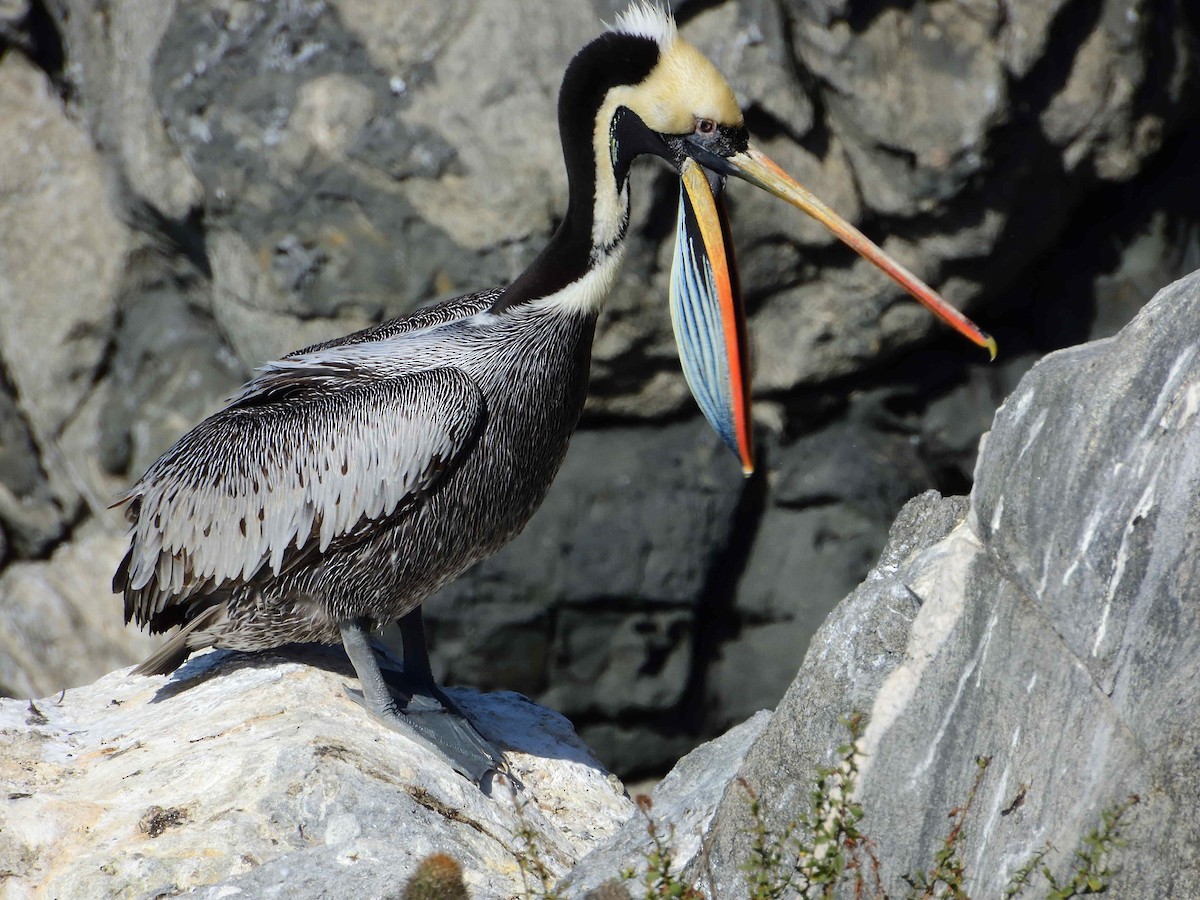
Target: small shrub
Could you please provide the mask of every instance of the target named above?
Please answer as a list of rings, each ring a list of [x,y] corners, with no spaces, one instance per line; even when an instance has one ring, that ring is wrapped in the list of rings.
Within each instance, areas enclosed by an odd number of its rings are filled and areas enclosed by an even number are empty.
[[[674,860],[671,844],[674,834],[673,827],[667,837],[663,836],[651,816],[652,800],[648,795],[640,795],[635,799],[639,810],[646,820],[648,834],[651,840],[651,848],[645,856],[646,867],[640,878],[645,891],[645,900],[658,900],[662,898],[677,898],[681,900],[705,900],[704,894],[677,878],[671,871]],[[622,878],[628,883],[639,879],[637,872],[631,868],[622,872]]]
[[[840,720],[849,733],[849,741],[837,747],[837,762],[832,766],[819,768],[815,782],[809,793],[809,806],[777,833],[766,827],[758,796],[744,779],[738,781],[749,796],[752,833],[751,857],[743,867],[751,900],[772,900],[793,896],[831,898],[838,886],[848,880],[853,886],[856,897],[863,897],[869,889],[877,896],[884,896],[879,880],[879,865],[872,842],[859,831],[858,824],[863,816],[862,806],[851,799],[856,789],[861,755],[860,739],[865,726],[863,714],[856,713]],[[872,874],[872,885],[867,885],[866,874]]]
[[[959,844],[964,834],[964,825],[990,762],[990,757],[976,758],[977,772],[965,803],[951,811],[949,816],[952,820],[951,828],[941,847],[935,854],[934,866],[929,870],[902,876],[910,887],[909,900],[930,900],[934,898],[950,898],[954,900],[971,900],[964,887],[965,866],[959,854]]]
[[[847,889],[855,900],[892,900],[882,885],[877,844],[860,830],[863,807],[852,799],[858,784],[864,716],[857,713],[841,719],[850,739],[836,748],[836,763],[819,768],[805,808],[778,830],[769,827],[761,799],[745,778],[737,781],[748,797],[751,826],[750,855],[742,868],[749,900],[829,900]],[[1061,882],[1044,862],[1052,847],[1038,849],[1010,879],[1002,897],[1013,900],[1029,890],[1038,874],[1047,882],[1046,900],[1070,900],[1079,896],[1106,892],[1116,871],[1111,862],[1112,851],[1128,845],[1121,833],[1139,797],[1133,795],[1101,812],[1101,824],[1086,835],[1074,855],[1075,870]],[[902,876],[909,888],[904,900],[972,900],[965,887],[970,877],[960,851],[966,835],[968,818],[991,761],[989,757],[978,757],[974,782],[964,802],[949,812],[950,827],[930,866]],[[633,900],[632,884],[640,882],[645,900],[705,900],[704,893],[674,876],[673,828],[665,836],[651,817],[652,799],[641,794],[636,800],[651,842],[641,871],[631,866],[620,873],[621,881],[611,880],[588,895],[588,900]],[[541,859],[533,831],[524,825],[518,833],[525,847],[517,857],[526,880],[526,895],[544,900],[561,900],[554,890],[554,880]],[[531,891],[528,878],[531,873],[540,883],[540,894]]]
[[[434,853],[422,860],[404,887],[403,900],[468,900],[469,896],[464,882],[461,865],[450,855],[443,853]]]

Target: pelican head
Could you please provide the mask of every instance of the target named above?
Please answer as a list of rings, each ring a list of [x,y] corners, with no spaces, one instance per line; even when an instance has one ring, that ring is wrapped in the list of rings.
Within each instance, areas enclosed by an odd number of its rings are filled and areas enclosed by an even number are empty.
[[[744,314],[722,195],[726,175],[738,177],[796,206],[828,227],[835,235],[891,277],[940,318],[994,356],[996,342],[780,168],[752,144],[732,88],[718,70],[700,51],[679,36],[671,14],[655,5],[639,0],[622,13],[608,32],[581,50],[568,68],[559,102],[560,127],[571,184],[571,209],[590,211],[590,256],[593,265],[620,246],[628,222],[628,169],[634,157],[648,153],[668,161],[680,175],[681,195],[670,295],[672,321],[685,377],[704,415],[740,460],[745,474],[753,472],[750,388]]]

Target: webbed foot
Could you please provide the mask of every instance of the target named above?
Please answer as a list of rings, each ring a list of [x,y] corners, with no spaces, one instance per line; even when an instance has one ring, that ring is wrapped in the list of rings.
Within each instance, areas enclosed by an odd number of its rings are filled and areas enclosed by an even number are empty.
[[[420,631],[423,650],[423,631],[419,622],[412,624],[407,616],[401,623],[405,644],[405,673],[389,668],[384,675],[370,645],[367,630],[361,622],[349,621],[340,624],[343,643],[359,678],[363,693],[347,692],[386,726],[426,745],[444,757],[455,770],[489,792],[492,773],[499,772],[511,776],[502,753],[483,737],[459,708],[436,684],[428,670],[427,655],[410,662],[408,650],[416,629]]]

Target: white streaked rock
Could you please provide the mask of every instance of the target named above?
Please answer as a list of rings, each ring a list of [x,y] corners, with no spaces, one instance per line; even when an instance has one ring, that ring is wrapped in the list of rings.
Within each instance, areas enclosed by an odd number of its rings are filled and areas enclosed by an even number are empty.
[[[616,832],[634,811],[619,781],[604,770],[561,716],[513,693],[452,692],[485,734],[503,748],[522,788],[498,778],[489,797],[426,749],[377,723],[343,691],[356,685],[340,652],[306,647],[285,655],[246,656],[217,651],[197,656],[172,677],[141,678],[120,670],[58,698],[0,702],[0,871],[12,872],[4,882],[8,897],[139,897],[195,889],[198,896],[376,896],[397,890],[422,858],[440,850],[458,859],[474,897],[512,896],[526,891],[520,860],[529,856],[527,829],[550,876],[559,877],[587,852]]]

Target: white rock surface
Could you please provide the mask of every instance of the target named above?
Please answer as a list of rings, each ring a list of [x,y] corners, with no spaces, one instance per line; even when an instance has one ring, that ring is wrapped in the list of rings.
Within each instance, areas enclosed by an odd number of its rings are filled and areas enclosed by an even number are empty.
[[[521,787],[498,777],[489,797],[428,751],[371,719],[343,690],[356,684],[340,651],[303,647],[285,655],[244,656],[216,650],[196,658],[171,677],[142,678],[121,670],[56,699],[0,701],[0,888],[7,897],[144,897],[192,890],[200,897],[254,896],[339,897],[396,896],[417,864],[431,852],[447,852],[462,864],[466,884],[474,898],[523,896],[539,879],[521,873],[532,842],[550,877],[560,877],[584,854],[616,832],[635,810],[622,787],[588,752],[564,718],[513,693],[451,692],[489,738],[503,748]]]

